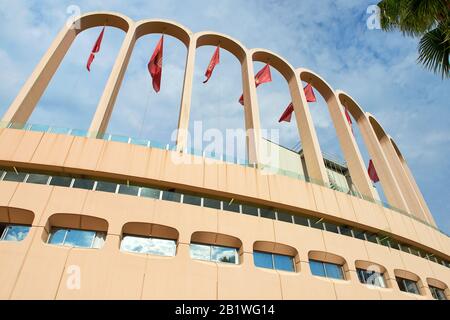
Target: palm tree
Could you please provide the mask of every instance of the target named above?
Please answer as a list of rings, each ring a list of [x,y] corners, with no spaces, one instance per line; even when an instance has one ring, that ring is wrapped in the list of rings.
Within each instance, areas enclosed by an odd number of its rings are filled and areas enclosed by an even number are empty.
[[[450,78],[450,64],[449,60],[450,48],[450,0],[382,0],[378,5],[381,10],[381,26],[384,31],[400,30],[405,35],[413,37],[421,37],[418,48],[419,53],[418,62],[422,63],[427,69],[437,74],[441,74],[442,78]]]

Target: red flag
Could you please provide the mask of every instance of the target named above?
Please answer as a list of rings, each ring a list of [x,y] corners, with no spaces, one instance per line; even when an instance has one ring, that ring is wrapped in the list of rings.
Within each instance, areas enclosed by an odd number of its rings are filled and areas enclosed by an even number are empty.
[[[212,75],[214,69],[216,65],[220,63],[220,48],[218,45],[211,59],[207,69],[205,73],[206,79],[203,83],[205,83],[209,80]]]
[[[304,91],[306,98],[307,102],[315,102],[317,101],[314,93],[313,88],[310,84],[308,84],[304,87]]]
[[[289,122],[291,121],[291,117],[294,110],[293,103],[291,102],[286,109],[280,118],[278,122],[280,122],[281,124],[282,121]]]
[[[352,120],[349,113],[347,108],[345,107],[344,106],[345,111],[345,115],[348,123],[350,127],[353,134],[354,134],[352,124]]]
[[[104,26],[103,28],[95,43],[90,55],[88,59],[87,65],[87,69],[90,73],[90,69],[92,62],[93,62],[95,57],[95,53],[97,53],[100,51],[101,45],[103,39],[105,28]]]
[[[163,45],[164,35],[163,35],[158,43],[148,64],[148,69],[152,78],[152,84],[155,91],[158,92],[160,91],[161,78],[162,74],[163,54]]]
[[[92,50],[92,53],[98,53],[100,51],[101,45],[103,39],[105,28],[104,26],[97,40],[96,41]]]
[[[93,53],[91,53],[88,59],[87,65],[87,69],[90,73],[90,67],[95,58],[95,54]]]
[[[268,64],[267,64],[256,74],[255,79],[255,84],[257,88],[260,84],[266,83],[272,81],[270,69],[270,65]],[[240,105],[244,105],[244,98],[243,94],[242,94],[239,100]]]
[[[368,174],[373,183],[375,183],[379,181],[379,177],[378,176],[375,168],[371,159],[369,162],[368,170]]]
[[[278,122],[283,122],[281,121],[289,122],[291,121],[291,117],[294,110],[293,103],[291,102],[284,112],[280,118]],[[308,102],[316,102],[316,98],[313,91],[312,87],[309,83],[304,89],[305,94]]]

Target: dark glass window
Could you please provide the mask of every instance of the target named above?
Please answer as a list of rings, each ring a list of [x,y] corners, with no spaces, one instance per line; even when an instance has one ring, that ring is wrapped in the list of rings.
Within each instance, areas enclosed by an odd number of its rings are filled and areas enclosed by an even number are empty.
[[[432,286],[429,286],[431,293],[434,299],[439,300],[448,300],[443,289]]]
[[[50,183],[50,185],[57,186],[66,187],[70,187],[71,181],[72,183],[72,178],[70,177],[52,176]]]
[[[335,225],[328,222],[327,222],[325,223],[324,223],[326,230],[326,231],[335,233],[339,233],[338,226]]]
[[[309,227],[309,219],[305,217],[301,216],[294,215],[294,223],[299,225],[303,225],[304,226]]]
[[[378,244],[378,238],[376,234],[370,234],[366,233],[367,239],[368,241],[373,243]]]
[[[355,238],[362,240],[366,240],[365,236],[365,232],[361,230],[355,229],[354,228],[353,233]]]
[[[48,180],[49,180],[49,176],[48,175],[36,174],[29,174],[27,179],[27,183],[42,184],[47,184]]]
[[[108,192],[115,193],[117,188],[117,184],[115,183],[102,181],[98,181],[96,186],[95,190],[98,191]]]
[[[162,198],[162,200],[177,202],[181,202],[181,194],[179,193],[168,191],[163,191]]]
[[[314,218],[310,218],[311,227],[314,228],[322,230],[324,230],[323,222],[319,219]]]
[[[242,213],[245,214],[254,216],[258,216],[258,208],[253,206],[247,205],[242,205]]]
[[[199,206],[201,206],[201,197],[185,194],[184,193],[183,199],[183,203],[188,204]]]
[[[92,190],[94,186],[95,181],[93,180],[77,178],[74,180],[73,187],[76,188],[84,189],[88,190]]]
[[[140,196],[143,197],[151,198],[155,199],[159,199],[161,191],[156,189],[151,188],[147,188],[143,187],[142,186]]]
[[[260,208],[260,215],[261,217],[275,220],[275,211],[271,209],[264,208]]]
[[[26,173],[22,173],[20,172],[16,173],[15,171],[8,171],[5,176],[4,175],[3,181],[22,182],[23,182],[26,176]]]
[[[139,188],[138,186],[128,185],[120,185],[119,188],[119,193],[122,194],[128,195],[137,196],[139,192]]]
[[[289,222],[287,223],[292,223],[293,221],[292,215],[287,213],[278,211],[277,214],[278,220],[280,221]]]
[[[229,202],[225,201],[223,203],[223,210],[228,211],[239,213],[240,213],[240,207],[239,203],[234,202],[236,201],[231,202],[231,199]]]
[[[343,235],[351,237],[353,237],[352,231],[351,228],[350,228],[346,226],[341,226],[339,227],[340,231],[340,234]]]
[[[221,209],[221,201],[216,199],[204,198],[203,202],[203,206],[206,207],[216,209]]]
[[[396,277],[396,281],[401,291],[415,294],[419,295],[420,293],[419,288],[418,290],[417,282],[411,280],[398,277]]]

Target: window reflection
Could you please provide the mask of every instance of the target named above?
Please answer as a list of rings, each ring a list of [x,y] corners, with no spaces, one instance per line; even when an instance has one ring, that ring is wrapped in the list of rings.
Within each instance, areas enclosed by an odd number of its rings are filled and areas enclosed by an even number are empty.
[[[386,288],[386,284],[385,283],[383,274],[375,271],[361,269],[357,267],[357,274],[360,282],[362,283],[380,287],[382,288]]]
[[[103,232],[90,231],[74,229],[52,228],[48,240],[49,244],[65,246],[83,248],[101,248],[103,245],[105,240],[106,234]]]
[[[445,294],[445,290],[433,286],[429,286],[429,288],[434,299],[439,300],[448,300]]]
[[[29,226],[15,225],[0,225],[0,241],[14,241],[18,242],[24,240],[27,235],[29,232],[30,228]]]
[[[175,256],[176,250],[176,241],[172,240],[157,238],[137,236],[125,235],[122,240],[120,249],[123,251],[131,252],[164,256]]]
[[[396,281],[401,291],[416,294],[420,294],[417,284],[418,283],[412,280],[406,279],[400,277],[396,277]]]
[[[190,250],[191,258],[193,259],[209,261],[225,263],[237,264],[239,263],[238,258],[238,249],[236,248],[220,246],[209,245],[199,244],[194,244],[194,243],[190,245]]]

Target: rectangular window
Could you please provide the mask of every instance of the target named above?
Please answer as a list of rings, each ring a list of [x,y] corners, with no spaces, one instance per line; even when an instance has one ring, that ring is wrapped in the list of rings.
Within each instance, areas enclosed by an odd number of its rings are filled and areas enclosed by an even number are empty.
[[[203,206],[208,208],[219,209],[220,211],[221,207],[221,201],[216,199],[206,198],[204,198],[203,201]]]
[[[188,204],[192,205],[201,206],[201,197],[185,194],[184,194],[183,198],[183,202],[184,204]]]
[[[287,256],[285,255],[273,254],[274,264],[276,270],[280,270],[292,272],[295,272],[295,268],[294,261],[293,257]]]
[[[258,216],[258,208],[253,206],[246,205],[242,205],[242,213],[245,214],[254,216]]]
[[[101,248],[103,245],[105,240],[106,234],[103,232],[90,231],[74,229],[52,228],[47,242],[50,244],[63,246],[83,248]]]
[[[302,225],[308,227],[309,227],[309,219],[305,217],[302,216],[294,215],[294,223],[298,225]]]
[[[353,237],[353,234],[351,228],[345,226],[341,226],[339,227],[340,231],[340,234],[343,235],[351,237]]]
[[[316,276],[326,277],[326,273],[325,271],[324,264],[321,262],[313,260],[310,260],[309,263],[310,269],[312,274]]]
[[[253,254],[254,262],[255,266],[258,267],[263,268],[272,269],[274,268],[273,263],[272,255],[270,253],[260,252],[255,251]]]
[[[309,263],[311,271],[312,274],[318,276],[330,278],[334,279],[338,279],[345,280],[344,274],[341,265],[325,262],[314,260],[310,260]]]
[[[163,191],[162,198],[162,200],[177,202],[181,202],[181,194],[175,192],[167,191]]]
[[[380,287],[382,288],[386,288],[385,282],[384,281],[384,277],[382,273],[380,273],[373,271],[357,268],[357,274],[360,282],[362,283]]]
[[[3,179],[3,181],[19,182],[23,182],[26,176],[26,173],[19,172],[17,173],[14,171],[7,171]]]
[[[106,192],[115,193],[117,188],[117,183],[108,182],[104,181],[98,181],[96,187],[95,186],[95,191],[101,191]]]
[[[199,244],[192,243],[190,246],[190,253],[192,259],[208,261],[224,263],[237,264],[239,263],[238,254],[238,249],[236,248],[220,246]]]
[[[70,187],[72,180],[72,178],[70,177],[52,176],[50,183],[50,185],[55,186],[66,187]]]
[[[26,182],[29,183],[40,184],[44,184],[44,185],[48,183],[49,177],[48,175],[36,174],[29,174]]]
[[[29,233],[30,227],[31,226],[15,225],[6,225],[2,224],[1,226],[0,224],[0,241],[14,241],[18,242],[24,240],[28,233]]]
[[[240,205],[234,201],[232,203],[230,199],[230,201],[224,201],[223,204],[223,210],[228,211],[239,213],[240,213]]]
[[[151,188],[147,188],[143,187],[141,189],[140,196],[143,197],[151,198],[155,199],[159,199],[160,197],[161,191],[156,189]]]
[[[310,218],[311,227],[314,228],[321,230],[324,230],[323,222],[319,219],[315,218]]]
[[[335,233],[339,233],[338,226],[335,225],[327,222],[325,223],[324,223],[326,230],[326,231]]]
[[[120,250],[130,252],[148,254],[163,256],[175,256],[176,250],[176,241],[172,240],[157,238],[137,236],[128,235],[124,235],[121,244]]]
[[[438,287],[429,286],[429,288],[431,292],[434,299],[439,300],[448,300],[443,289],[437,288]]]
[[[401,291],[415,294],[419,295],[420,293],[419,288],[418,290],[417,282],[411,280],[398,277],[396,277],[396,281]]]
[[[95,181],[93,180],[78,178],[77,178],[74,180],[73,187],[76,188],[89,190],[93,190],[94,185]]]
[[[355,229],[354,228],[353,233],[355,238],[362,240],[366,240],[365,233],[364,231]]]
[[[277,217],[279,221],[287,222],[289,223],[293,223],[293,216],[291,214],[283,212],[277,211]]]
[[[253,255],[254,261],[255,266],[262,268],[280,270],[284,271],[295,272],[295,267],[294,258],[290,256],[270,253],[257,251],[254,251]]]
[[[121,194],[136,196],[137,196],[139,192],[139,188],[138,186],[128,185],[121,185],[120,184],[118,193]]]
[[[275,211],[270,209],[262,208],[260,208],[260,216],[264,218],[273,219],[275,219]]]

